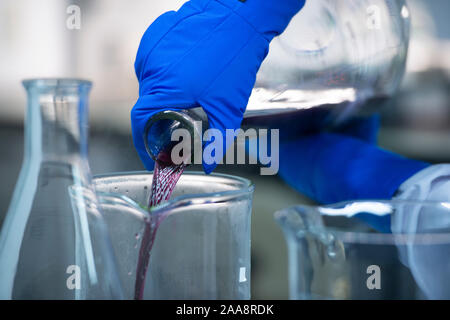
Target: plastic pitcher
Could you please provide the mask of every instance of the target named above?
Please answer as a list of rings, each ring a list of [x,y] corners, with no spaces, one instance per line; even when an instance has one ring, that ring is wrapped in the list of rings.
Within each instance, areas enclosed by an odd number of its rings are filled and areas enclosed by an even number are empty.
[[[220,174],[206,175],[194,172],[185,172],[181,177],[169,201],[150,210],[146,208],[151,190],[152,174],[147,172],[135,172],[96,177],[94,182],[104,215],[108,225],[126,298],[132,299],[137,297],[136,290],[139,280],[144,281],[142,298],[147,299],[250,299],[250,229],[253,187],[252,183],[246,179]],[[147,271],[143,279],[137,279],[136,274],[142,244],[149,228],[154,239],[150,251],[150,258]]]
[[[448,268],[450,261],[450,203],[446,202],[367,201],[345,203],[323,207],[297,206],[276,213],[276,218],[284,231],[288,247],[289,265],[290,297],[294,299],[450,299],[450,272]],[[390,219],[392,233],[378,233],[369,228],[360,218]]]

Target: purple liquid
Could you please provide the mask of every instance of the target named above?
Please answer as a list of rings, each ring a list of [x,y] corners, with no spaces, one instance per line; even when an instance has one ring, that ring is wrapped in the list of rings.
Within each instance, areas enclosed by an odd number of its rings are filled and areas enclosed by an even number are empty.
[[[169,199],[178,181],[186,166],[185,164],[176,165],[167,160],[169,159],[166,153],[162,153],[158,156],[158,160],[155,165],[152,183],[152,188],[149,203],[150,208],[159,204]],[[135,299],[140,300],[143,298],[145,279],[150,258],[150,254],[155,238],[157,230],[165,217],[163,214],[158,216],[152,215],[150,221],[147,220],[140,249],[136,274],[135,291]]]

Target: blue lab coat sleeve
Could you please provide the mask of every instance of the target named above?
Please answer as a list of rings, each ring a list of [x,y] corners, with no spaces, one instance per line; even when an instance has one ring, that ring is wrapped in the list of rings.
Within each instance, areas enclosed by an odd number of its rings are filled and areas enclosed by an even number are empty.
[[[280,145],[280,165],[279,174],[285,181],[295,189],[321,204],[330,204],[344,201],[378,199],[391,199],[405,181],[430,165],[420,161],[412,160],[382,149],[375,145],[376,140],[377,124],[376,116],[364,121],[348,126],[339,132],[324,132],[307,136],[291,141],[282,141]],[[366,217],[365,221],[379,231],[390,231],[390,220],[371,217]]]

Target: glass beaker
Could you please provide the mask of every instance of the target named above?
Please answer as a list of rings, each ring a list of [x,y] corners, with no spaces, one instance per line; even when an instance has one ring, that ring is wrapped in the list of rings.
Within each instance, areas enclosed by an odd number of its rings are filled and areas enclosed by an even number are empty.
[[[365,201],[349,202],[323,207],[299,206],[289,208],[276,213],[276,217],[284,232],[288,247],[289,265],[290,297],[294,299],[450,299],[450,273],[448,267],[450,263],[450,202],[421,202],[394,200],[391,201]],[[369,219],[390,219],[392,233],[378,233],[369,228],[360,218]]]
[[[250,234],[253,185],[246,179],[220,174],[203,175],[203,173],[187,172],[182,174],[169,201],[148,211],[147,207],[152,183],[152,173],[136,172],[95,177],[94,181],[104,215],[107,221],[116,255],[126,298],[135,299],[250,299]],[[151,246],[144,245],[145,250],[150,250],[150,258],[147,271],[143,279],[139,279],[138,273],[139,257],[147,230],[154,240]]]
[[[28,97],[25,126],[25,147],[23,164],[14,194],[0,234],[0,299],[113,299],[122,297],[122,291],[107,227],[98,209],[87,158],[88,123],[88,97],[92,82],[73,79],[36,79],[23,81]],[[91,194],[91,204],[85,203],[82,191]]]

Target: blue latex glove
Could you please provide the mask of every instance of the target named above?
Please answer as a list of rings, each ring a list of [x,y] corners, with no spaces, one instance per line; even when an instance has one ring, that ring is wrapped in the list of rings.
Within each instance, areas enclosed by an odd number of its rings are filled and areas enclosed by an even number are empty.
[[[186,2],[177,12],[168,12],[159,17],[147,30],[142,38],[135,62],[135,71],[140,84],[139,98],[131,113],[133,140],[140,157],[147,169],[152,169],[153,163],[146,152],[143,139],[144,128],[149,118],[156,113],[165,110],[176,110],[187,109],[201,106],[207,114],[210,128],[218,129],[225,135],[225,129],[239,129],[260,65],[267,55],[270,41],[284,31],[293,16],[303,7],[305,0],[194,0]],[[204,171],[209,174],[216,166],[203,163]],[[224,143],[222,155],[228,146]]]
[[[415,174],[430,165],[419,161],[411,160],[379,148],[375,145],[378,128],[378,117],[373,117],[363,121],[355,122],[349,125],[338,133],[327,132],[306,136],[294,141],[280,141],[280,176],[295,189],[301,193],[322,204],[330,204],[343,201],[373,199],[391,199],[402,183]],[[366,215],[360,218],[379,231],[390,232],[390,219]]]

